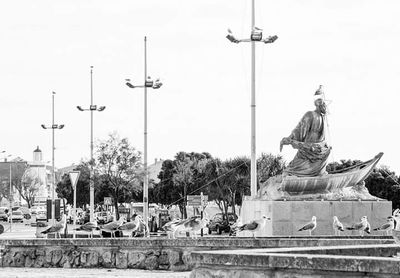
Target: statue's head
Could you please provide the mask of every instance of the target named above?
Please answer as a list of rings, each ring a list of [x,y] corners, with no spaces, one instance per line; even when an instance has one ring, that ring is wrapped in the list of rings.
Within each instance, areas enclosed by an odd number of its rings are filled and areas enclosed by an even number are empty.
[[[314,103],[316,107],[316,111],[323,115],[327,114],[326,113],[327,107],[325,101],[321,98],[319,98],[315,100]]]
[[[316,107],[316,111],[323,115],[327,114],[326,113],[327,108],[326,106],[323,89],[321,84],[318,89],[315,93],[314,96],[314,103]]]

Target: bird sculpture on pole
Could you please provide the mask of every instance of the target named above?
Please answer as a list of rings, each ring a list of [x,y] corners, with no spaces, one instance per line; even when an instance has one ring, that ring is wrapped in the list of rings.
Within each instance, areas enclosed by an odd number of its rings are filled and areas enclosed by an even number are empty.
[[[309,231],[309,235],[311,236],[312,235],[312,231],[316,229],[317,225],[316,218],[316,216],[313,216],[311,222],[310,222],[306,224],[297,231]]]
[[[271,220],[272,219],[264,215],[261,219],[255,220],[240,226],[237,226],[236,231],[237,232],[244,231],[248,231],[252,233],[254,239],[255,237],[256,239],[255,234],[256,232],[261,230],[263,229],[265,225],[267,220]]]
[[[41,234],[46,234],[47,236],[50,234],[55,234],[55,237],[61,238],[60,233],[65,230],[66,226],[66,216],[64,213],[60,222],[57,222],[47,228],[42,231],[41,230]]]
[[[335,235],[339,235],[340,237],[340,233],[344,231],[344,227],[342,223],[339,221],[337,216],[334,216],[333,219],[333,227]]]
[[[94,230],[98,230],[99,229],[98,226],[97,221],[92,221],[94,222],[88,222],[75,229],[77,231],[82,231],[89,232],[90,237],[93,238],[93,234]]]

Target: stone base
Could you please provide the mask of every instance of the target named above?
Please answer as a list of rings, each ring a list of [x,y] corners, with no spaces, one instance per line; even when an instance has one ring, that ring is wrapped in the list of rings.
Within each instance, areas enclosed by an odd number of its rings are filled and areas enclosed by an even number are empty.
[[[333,216],[337,216],[346,228],[359,221],[362,216],[367,216],[371,226],[371,234],[382,234],[382,232],[372,231],[372,229],[378,227],[386,222],[386,218],[392,214],[392,202],[388,201],[291,201],[278,201],[256,200],[244,200],[241,212],[241,217],[242,223],[247,223],[255,219],[259,219],[264,215],[271,218],[267,223],[263,230],[256,232],[254,236],[300,236],[309,235],[309,231],[298,231],[303,225],[311,221],[312,216],[317,216],[317,228],[313,231],[313,235],[334,235],[334,231],[332,227],[333,220]],[[359,231],[348,231],[341,234],[352,235],[358,235]],[[252,236],[253,233],[247,232],[240,232],[237,236]]]

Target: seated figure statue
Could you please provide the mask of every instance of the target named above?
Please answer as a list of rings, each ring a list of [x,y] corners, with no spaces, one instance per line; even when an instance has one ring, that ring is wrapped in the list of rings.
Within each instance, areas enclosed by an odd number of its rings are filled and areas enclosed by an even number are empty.
[[[292,147],[298,150],[296,155],[284,171],[284,174],[302,177],[307,177],[318,176],[326,174],[326,167],[331,148],[325,140],[326,124],[326,105],[321,90],[319,90],[315,93],[316,98],[314,102],[316,109],[313,111],[308,111],[302,118],[296,127],[289,136],[282,139],[280,143],[280,149],[282,150],[283,145],[292,145]]]
[[[373,199],[377,199],[377,197],[370,195],[365,185],[365,180],[381,158],[384,153],[380,153],[370,160],[338,171],[333,171],[328,174],[326,170],[327,161],[331,151],[331,147],[327,143],[325,135],[327,130],[326,117],[327,109],[320,86],[316,93],[314,98],[315,110],[307,112],[289,136],[282,139],[280,143],[281,150],[284,145],[290,145],[297,150],[295,157],[284,170],[282,175],[277,175],[270,178],[265,182],[260,184],[260,188],[257,198],[268,200],[335,200],[344,199],[350,200],[359,199],[364,200]]]

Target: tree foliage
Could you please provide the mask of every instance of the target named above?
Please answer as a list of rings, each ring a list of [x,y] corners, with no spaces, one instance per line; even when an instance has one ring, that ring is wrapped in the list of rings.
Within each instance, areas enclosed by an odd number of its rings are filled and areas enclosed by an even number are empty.
[[[25,200],[29,209],[33,205],[34,199],[34,198],[37,194],[40,188],[41,184],[39,177],[35,176],[33,177],[29,175],[26,174],[26,171],[20,183],[16,183],[15,187],[16,189],[19,193],[21,197],[21,198]]]
[[[201,153],[193,152],[189,153],[183,152],[176,153],[175,160],[168,160],[164,161],[158,177],[160,179],[159,183],[155,185],[151,195],[153,201],[166,205],[177,204],[184,218],[187,216],[186,206],[187,200],[186,196],[191,194],[196,195],[200,194],[199,188],[200,188],[204,185],[206,178],[204,171],[208,160],[212,158],[210,154],[205,152]],[[205,192],[207,189],[205,188],[201,191]]]
[[[101,186],[106,186],[110,195],[113,198],[118,220],[119,216],[118,211],[118,202],[132,201],[132,192],[138,193],[142,188],[140,182],[142,181],[143,173],[141,161],[141,154],[135,148],[131,146],[127,138],[120,138],[117,133],[112,133],[106,140],[100,141],[96,147],[96,155],[97,153],[95,168],[101,182]]]
[[[90,173],[89,162],[81,161],[79,165],[77,165],[75,169],[74,167],[74,171],[80,171],[80,175],[76,186],[77,192],[76,196],[77,200],[77,207],[82,207],[87,204],[89,204],[90,198],[90,193],[89,181]],[[61,198],[65,198],[69,204],[73,204],[73,190],[70,178],[68,172],[62,176],[60,181],[56,187],[56,191],[57,195]]]
[[[210,162],[208,165],[207,177],[210,181],[209,190],[209,200],[215,200],[221,211],[227,215],[228,211],[228,207],[232,207],[232,212],[236,214],[236,205],[241,206],[244,195],[250,195],[250,159],[246,157],[236,157],[236,158],[223,161],[216,159]],[[262,153],[262,154],[257,161],[257,178],[260,183],[264,182],[269,178],[281,174],[285,165],[282,156]]]
[[[28,167],[26,162],[21,161],[11,161],[6,164],[7,166],[1,169],[1,173],[0,173],[4,178],[2,179],[2,183],[0,186],[0,201],[2,197],[3,198],[10,200],[10,172],[11,174],[11,183],[12,187],[19,191],[18,189],[20,189],[22,185],[22,179],[26,170]]]

